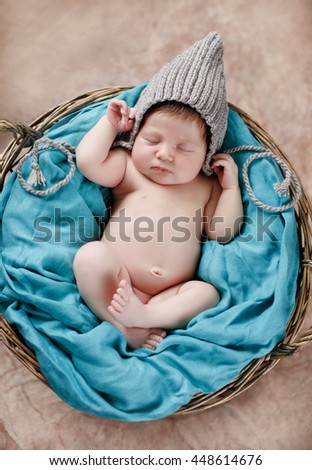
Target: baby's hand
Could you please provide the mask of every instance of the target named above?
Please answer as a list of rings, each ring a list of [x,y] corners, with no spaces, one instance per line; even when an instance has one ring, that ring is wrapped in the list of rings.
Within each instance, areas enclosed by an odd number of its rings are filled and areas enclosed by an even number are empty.
[[[136,112],[135,108],[129,108],[125,101],[116,99],[113,99],[109,104],[107,111],[106,116],[110,123],[113,125],[117,132],[125,132],[130,131],[133,127],[135,116],[135,112]]]
[[[236,164],[231,156],[227,154],[220,153],[213,156],[213,161],[211,167],[214,171],[218,178],[220,184],[223,189],[231,189],[239,187],[238,178],[238,169]]]

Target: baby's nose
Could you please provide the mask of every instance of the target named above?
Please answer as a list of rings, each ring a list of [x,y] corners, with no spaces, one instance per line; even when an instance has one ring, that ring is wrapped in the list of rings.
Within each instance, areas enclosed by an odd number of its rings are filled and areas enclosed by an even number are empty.
[[[173,160],[173,156],[171,152],[169,147],[167,146],[163,146],[157,150],[156,157],[160,159],[161,160],[167,160],[171,161]]]

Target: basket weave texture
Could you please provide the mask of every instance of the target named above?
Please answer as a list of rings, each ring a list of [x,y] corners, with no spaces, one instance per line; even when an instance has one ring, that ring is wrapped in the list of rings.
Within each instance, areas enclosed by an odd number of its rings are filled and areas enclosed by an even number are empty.
[[[233,381],[218,391],[208,395],[201,393],[194,396],[190,402],[179,410],[176,414],[185,414],[197,411],[201,411],[226,402],[238,395],[247,389],[268,372],[283,358],[300,350],[312,341],[312,326],[306,326],[309,300],[311,292],[311,280],[310,269],[312,265],[312,223],[312,206],[303,189],[301,198],[296,208],[296,218],[301,250],[300,254],[301,260],[297,284],[296,303],[287,327],[285,338],[267,355],[250,363]],[[84,94],[55,107],[40,116],[28,126],[18,123],[12,123],[4,120],[0,120],[0,131],[12,131],[15,137],[0,156],[0,189],[2,189],[6,177],[22,157],[35,140],[41,137],[45,131],[62,118],[71,113],[93,103],[115,96],[128,88],[117,87],[107,87]],[[26,345],[23,339],[12,325],[11,326],[0,312],[0,338],[4,345],[16,356],[18,360],[40,380],[48,386],[46,379],[43,375],[35,355]],[[230,104],[231,108],[239,114],[257,140],[285,161],[300,181],[287,156],[267,132],[247,114],[236,106]]]

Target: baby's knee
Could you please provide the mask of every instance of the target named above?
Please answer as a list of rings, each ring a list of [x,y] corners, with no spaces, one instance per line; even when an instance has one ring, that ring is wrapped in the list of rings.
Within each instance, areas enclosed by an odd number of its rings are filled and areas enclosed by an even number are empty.
[[[87,266],[91,267],[94,263],[98,263],[101,257],[102,260],[103,252],[106,248],[102,242],[98,241],[93,241],[95,242],[90,242],[82,246],[77,252],[75,256],[73,264],[74,272],[76,272],[82,268],[86,268]]]
[[[191,280],[184,284],[180,290],[180,291],[190,289],[194,289],[194,293],[195,291],[199,297],[204,298],[212,305],[216,305],[219,303],[220,299],[220,295],[217,289],[211,284],[203,281],[195,280]]]
[[[212,284],[201,281],[197,281],[200,285],[200,287],[210,301],[215,305],[220,301],[220,295],[217,289]]]
[[[211,302],[211,306],[213,306],[217,305],[220,301],[220,296],[219,292],[213,285],[208,283],[203,283],[206,284],[207,294]]]

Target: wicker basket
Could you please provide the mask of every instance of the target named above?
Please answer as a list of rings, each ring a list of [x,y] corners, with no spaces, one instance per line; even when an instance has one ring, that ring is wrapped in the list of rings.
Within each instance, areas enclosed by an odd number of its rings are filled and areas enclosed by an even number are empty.
[[[301,248],[301,261],[299,273],[295,306],[290,319],[284,339],[267,355],[257,360],[252,361],[233,381],[218,391],[208,395],[201,393],[194,396],[190,402],[179,410],[177,414],[186,414],[191,412],[204,410],[225,402],[242,393],[273,368],[281,359],[298,351],[312,341],[312,326],[307,327],[305,320],[307,315],[311,284],[310,270],[312,263],[312,229],[311,225],[312,207],[304,191],[296,209],[296,219]],[[14,137],[1,156],[1,171],[0,188],[2,189],[6,177],[33,142],[55,123],[65,116],[88,105],[116,95],[128,88],[124,87],[107,87],[80,96],[50,110],[36,119],[30,126],[0,120],[0,131],[13,131]],[[5,346],[39,379],[48,386],[48,384],[40,369],[36,356],[25,344],[18,332],[0,315],[0,337]],[[290,168],[295,172],[285,154],[265,131],[249,116],[237,107],[230,105],[242,118],[258,141],[286,161]]]

